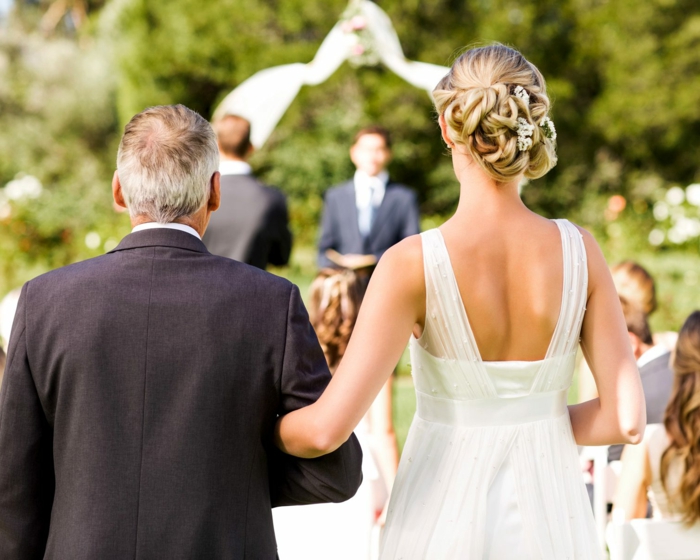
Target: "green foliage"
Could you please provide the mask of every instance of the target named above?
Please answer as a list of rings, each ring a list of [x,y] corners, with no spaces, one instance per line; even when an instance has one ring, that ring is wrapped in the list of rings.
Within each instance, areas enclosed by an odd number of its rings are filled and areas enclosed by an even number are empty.
[[[8,218],[0,203],[0,251],[4,268],[2,284],[10,286],[40,271],[98,253],[106,240],[118,239],[128,226],[126,219],[111,212],[109,186],[120,126],[146,106],[180,102],[209,117],[224,96],[253,73],[274,65],[310,61],[328,32],[348,6],[346,0],[221,0],[205,3],[192,0],[111,0],[89,3],[92,18],[76,37],[63,30],[48,39],[35,33],[44,4],[23,7],[17,19],[0,37],[0,187],[22,173],[38,177],[44,188],[40,198],[14,201]],[[408,59],[447,65],[467,46],[498,41],[517,47],[544,72],[554,104],[552,114],[558,133],[559,164],[550,174],[524,186],[523,198],[531,208],[548,216],[568,217],[593,230],[612,260],[661,251],[673,261],[675,249],[669,245],[654,249],[647,240],[657,224],[652,210],[670,186],[700,181],[700,8],[694,0],[432,0],[382,0],[377,2],[391,17]],[[353,68],[346,63],[325,84],[303,88],[264,148],[251,161],[263,179],[287,192],[299,250],[291,274],[302,279],[314,270],[313,246],[324,190],[352,175],[347,150],[357,128],[372,123],[384,124],[393,132],[395,143],[391,174],[417,189],[426,223],[438,223],[454,209],[460,191],[439,134],[429,97],[380,66]],[[87,249],[84,237],[93,230],[101,236],[99,248]],[[612,196],[621,194],[627,203],[623,210],[611,212]],[[697,253],[697,243],[685,243],[683,251]]]
[[[116,148],[116,117],[112,92],[113,83],[102,54],[97,47],[82,48],[73,40],[61,38],[47,40],[37,34],[26,32],[19,23],[0,35],[0,112],[2,119],[0,130],[0,186],[27,175],[36,178],[43,187],[37,199],[27,196],[13,197],[8,186],[0,190],[0,291],[5,291],[44,271],[102,253],[104,246],[92,250],[85,246],[85,235],[91,231],[101,232],[103,239],[119,236],[125,224],[112,210],[109,184]]]

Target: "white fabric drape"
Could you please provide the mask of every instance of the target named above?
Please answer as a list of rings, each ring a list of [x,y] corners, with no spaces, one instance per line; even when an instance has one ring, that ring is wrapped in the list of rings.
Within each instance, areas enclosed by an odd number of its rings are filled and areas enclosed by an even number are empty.
[[[333,28],[323,42],[313,60],[309,64],[297,63],[278,66],[262,70],[243,82],[224,99],[214,113],[214,120],[226,114],[237,114],[251,121],[251,141],[256,148],[263,146],[303,85],[317,85],[327,80],[343,62],[350,58],[356,39],[352,33],[344,33],[340,21]],[[370,0],[364,0],[358,4],[367,23],[367,29],[373,36],[379,58],[388,68],[412,85],[430,92],[449,69],[443,66],[406,60],[397,35],[387,14]]]

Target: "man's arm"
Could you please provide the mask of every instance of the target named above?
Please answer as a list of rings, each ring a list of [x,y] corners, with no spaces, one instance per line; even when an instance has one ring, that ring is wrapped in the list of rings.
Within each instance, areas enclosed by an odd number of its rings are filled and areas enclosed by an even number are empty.
[[[52,456],[52,432],[43,411],[29,365],[26,341],[26,314],[27,284],[21,294],[13,326],[2,387],[0,391],[0,557],[4,560],[26,560],[43,558],[49,530],[49,525],[54,493],[54,474]]]
[[[319,268],[332,268],[336,265],[326,257],[326,251],[330,249],[338,251],[338,240],[336,234],[336,228],[333,223],[332,208],[332,199],[328,192],[325,197],[321,225],[321,231],[318,246],[318,256],[317,260]]]
[[[272,237],[268,259],[269,264],[277,266],[284,266],[288,264],[291,253],[292,245],[292,235],[289,226],[288,210],[286,197],[281,192],[275,192],[275,199],[271,209],[271,213],[269,221]]]
[[[332,453],[315,459],[300,459],[283,453],[276,448],[270,450],[271,505],[276,506],[343,501],[353,497],[362,480],[362,452],[356,438],[353,434],[341,447]],[[282,415],[315,402],[330,381],[330,374],[323,354],[301,299],[298,288],[294,286],[291,291],[289,304],[284,362],[280,383],[280,403],[279,414]]]

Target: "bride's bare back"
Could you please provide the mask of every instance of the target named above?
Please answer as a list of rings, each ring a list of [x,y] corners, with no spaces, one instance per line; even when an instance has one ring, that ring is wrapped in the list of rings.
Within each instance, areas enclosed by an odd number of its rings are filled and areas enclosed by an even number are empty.
[[[469,319],[483,361],[536,361],[544,358],[559,316],[563,278],[563,269],[561,236],[556,224],[524,209],[509,217],[507,222],[492,218],[470,223],[456,217],[441,227],[466,313]]]

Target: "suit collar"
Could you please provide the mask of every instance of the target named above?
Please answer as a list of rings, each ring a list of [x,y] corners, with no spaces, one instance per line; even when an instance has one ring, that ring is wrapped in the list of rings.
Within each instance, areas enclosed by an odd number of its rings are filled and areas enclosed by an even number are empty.
[[[370,232],[370,238],[375,237],[387,221],[386,219],[392,199],[396,191],[392,187],[396,185],[396,183],[392,183],[390,179],[388,179],[384,196],[381,203],[377,209],[373,221]]]
[[[670,351],[663,345],[658,344],[654,346],[642,354],[637,361],[637,365],[640,370],[646,365],[663,357],[667,360],[670,360]]]
[[[165,246],[203,253],[209,253],[203,242],[189,233],[179,230],[159,228],[139,231],[131,233],[124,237],[117,247],[109,253],[145,247]]]

